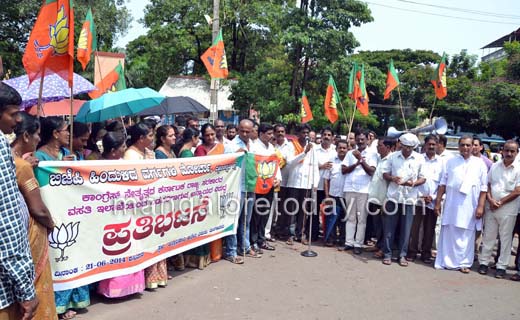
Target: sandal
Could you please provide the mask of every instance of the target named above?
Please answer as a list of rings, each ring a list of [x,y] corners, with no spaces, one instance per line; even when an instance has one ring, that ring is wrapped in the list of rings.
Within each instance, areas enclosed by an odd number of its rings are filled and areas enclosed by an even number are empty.
[[[64,313],[60,315],[59,314],[59,319],[67,320],[75,318],[75,317],[77,313],[74,311],[69,309]]]
[[[399,265],[403,267],[407,267],[409,263],[408,262],[405,258],[401,257],[399,260]]]
[[[265,242],[266,243],[263,243],[260,247],[260,248],[265,250],[274,251],[275,249],[275,247],[270,245],[269,244]]]
[[[518,273],[515,274],[510,277],[510,280],[515,281],[520,281],[520,274]]]
[[[261,258],[262,256],[262,255],[258,253],[251,249],[245,253],[246,256],[252,258]]]
[[[391,265],[392,263],[391,259],[390,258],[386,258],[382,260],[382,263],[385,265]]]
[[[463,267],[459,269],[460,272],[464,274],[468,274],[470,271],[470,269],[466,267]]]
[[[293,239],[291,238],[289,238],[286,242],[287,245],[293,245],[294,243]]]
[[[227,256],[229,257],[225,257],[225,261],[226,260],[234,264],[243,264],[244,262],[243,258],[239,256]]]
[[[375,258],[380,259],[384,257],[384,255],[383,251],[379,250],[377,251],[373,254],[374,259]]]

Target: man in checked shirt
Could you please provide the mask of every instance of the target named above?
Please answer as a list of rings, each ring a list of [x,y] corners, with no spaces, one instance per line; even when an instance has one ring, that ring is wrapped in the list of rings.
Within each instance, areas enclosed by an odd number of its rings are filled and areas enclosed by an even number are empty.
[[[0,320],[13,319],[31,320],[38,304],[34,286],[34,268],[27,235],[27,217],[23,217],[20,202],[19,190],[17,184],[13,159],[9,144],[4,134],[10,134],[21,119],[19,112],[19,106],[23,100],[16,90],[0,82]]]

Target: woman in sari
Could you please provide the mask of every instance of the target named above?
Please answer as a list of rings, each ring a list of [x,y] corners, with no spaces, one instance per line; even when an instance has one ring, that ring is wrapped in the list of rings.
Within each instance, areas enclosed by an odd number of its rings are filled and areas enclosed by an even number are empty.
[[[210,258],[210,254],[208,245],[207,244],[189,250],[184,253],[185,266],[192,268],[197,268],[201,270],[208,266],[211,262]],[[195,129],[191,128],[186,128],[181,139],[178,142],[176,146],[179,148],[178,155],[181,158],[195,157],[191,150],[198,145],[199,141],[199,131]]]
[[[172,148],[176,141],[176,136],[173,128],[169,125],[165,125],[158,127],[156,132],[155,155],[155,159],[161,159],[176,158]]]
[[[90,129],[86,124],[78,122],[73,122],[73,127],[72,129],[73,133],[72,148],[73,148],[72,152],[76,157],[77,160],[85,160],[86,158],[85,152],[87,147],[90,135]]]
[[[224,154],[224,145],[216,139],[216,131],[214,126],[208,123],[203,125],[201,129],[202,139],[202,144],[197,147],[195,151],[195,156],[215,155]],[[211,262],[215,262],[219,261],[222,257],[222,239],[218,239],[209,243],[209,247],[210,255]]]
[[[142,270],[137,272],[100,281],[97,290],[98,293],[109,298],[117,298],[143,292],[145,288],[144,270]],[[103,151],[101,155],[101,160],[121,160],[126,150],[125,137],[121,133],[115,132],[109,132],[103,137],[102,141]]]
[[[54,299],[53,284],[51,270],[48,253],[48,242],[47,238],[48,232],[54,228],[54,223],[48,209],[44,203],[41,197],[38,183],[34,175],[33,169],[33,165],[37,165],[37,159],[32,156],[40,140],[40,125],[36,117],[21,112],[22,120],[15,129],[16,138],[12,144],[12,150],[16,167],[16,176],[19,188],[26,202],[29,212],[29,229],[28,236],[35,269],[35,278],[34,282],[37,296],[39,300],[39,305],[34,315],[34,319],[57,319],[56,308]]]
[[[127,130],[130,138],[128,141],[128,148],[124,154],[124,160],[136,160],[155,159],[155,153],[149,149],[153,143],[154,137],[154,130],[144,123],[141,122],[134,125]],[[144,270],[145,285],[146,289],[155,289],[159,287],[166,287],[168,278],[166,260],[162,260],[152,265]]]
[[[174,147],[174,152],[178,158],[193,157],[194,155],[192,151],[199,143],[199,134],[200,134],[199,130],[188,127],[184,130],[182,135],[180,139],[178,139]]]
[[[69,150],[65,148],[69,141],[70,134],[68,125],[61,117],[47,117],[41,119],[41,140],[39,149],[35,153],[36,158],[41,161],[56,161],[58,160],[71,161],[76,159],[75,155],[71,155]],[[77,288],[59,291],[54,292],[56,308],[57,313],[61,319],[71,319],[75,317],[76,313],[75,309],[86,308],[90,303],[89,285],[85,285]]]
[[[87,145],[84,153],[87,160],[97,160],[101,159],[102,147],[102,140],[104,136],[107,132],[104,126],[106,125],[102,122],[96,122],[98,123],[93,123],[91,127],[91,131]]]

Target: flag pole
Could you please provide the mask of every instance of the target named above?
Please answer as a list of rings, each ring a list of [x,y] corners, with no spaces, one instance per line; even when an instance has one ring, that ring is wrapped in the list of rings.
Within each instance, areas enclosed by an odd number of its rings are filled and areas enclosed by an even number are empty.
[[[69,141],[70,145],[70,151],[72,155],[73,153],[73,122],[74,124],[73,117],[73,86],[71,83],[70,94],[70,119],[69,117],[70,125],[69,124],[70,132],[70,137]]]
[[[348,120],[345,109],[341,101],[339,101],[340,109],[341,107],[341,111],[343,114],[346,122]],[[339,131],[339,129],[337,130]],[[339,132],[337,133],[339,134]]]
[[[405,128],[405,131],[408,131],[405,117],[404,110],[402,105],[402,101],[400,91],[400,89],[398,85],[397,87],[399,102],[399,104],[401,112],[402,115]]]
[[[432,124],[432,120],[433,114],[435,107],[437,99],[437,96],[435,96],[435,99],[433,103],[429,119],[430,123],[431,124]]]
[[[45,67],[43,67],[42,72],[42,74],[40,80],[39,92],[38,96],[37,109],[37,118],[39,119],[42,114],[42,102],[43,88],[45,71]]]

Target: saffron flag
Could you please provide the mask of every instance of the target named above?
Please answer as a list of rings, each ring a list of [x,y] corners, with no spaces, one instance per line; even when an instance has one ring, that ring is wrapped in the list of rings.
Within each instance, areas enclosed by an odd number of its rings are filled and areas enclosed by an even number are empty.
[[[36,79],[50,73],[55,73],[69,82],[69,87],[72,87],[73,75],[74,45],[74,18],[72,0],[45,0],[41,8],[34,26],[31,32],[22,60],[23,64],[28,76],[30,83]]]
[[[227,61],[225,53],[224,44],[222,36],[222,30],[220,30],[219,34],[215,40],[210,48],[209,48],[202,54],[201,59],[211,77],[218,79],[227,78],[228,74],[228,70]]]
[[[431,82],[433,85],[435,90],[435,94],[438,99],[442,99],[447,96],[447,92],[446,69],[446,54],[444,53],[441,60],[433,74],[432,79],[431,77]]]
[[[97,38],[95,30],[95,26],[92,15],[91,9],[89,6],[81,31],[79,39],[78,38],[77,59],[81,62],[82,67],[84,71],[90,60],[92,51],[97,50]]]
[[[338,119],[337,105],[340,101],[340,97],[334,80],[332,76],[329,76],[329,80],[324,104],[325,114],[331,123],[335,123]]]
[[[245,153],[245,183],[247,192],[253,192],[257,194],[265,194],[269,193],[273,186],[274,181],[279,165],[279,160],[277,155],[275,154],[268,156],[264,156],[251,153]]]
[[[384,100],[389,99],[391,91],[397,87],[400,83],[399,80],[398,75],[394,67],[393,60],[391,59],[388,66],[387,76],[386,83],[386,88],[384,94]]]
[[[301,104],[301,123],[306,123],[312,120],[313,120],[313,115],[306,94],[305,90],[304,89],[302,93]]]
[[[124,76],[124,71],[121,63],[119,63],[114,70],[109,73],[103,78],[102,78],[100,82],[95,84],[97,88],[96,90],[90,92],[89,95],[93,100],[108,92],[113,92],[122,90],[126,88],[126,82]]]
[[[366,87],[364,69],[364,65],[361,65],[361,69],[355,61],[352,68],[350,73],[349,82],[349,91],[348,91],[350,98],[354,100],[356,106],[362,115],[367,116],[369,112],[368,109],[368,103],[369,101],[367,92]]]

